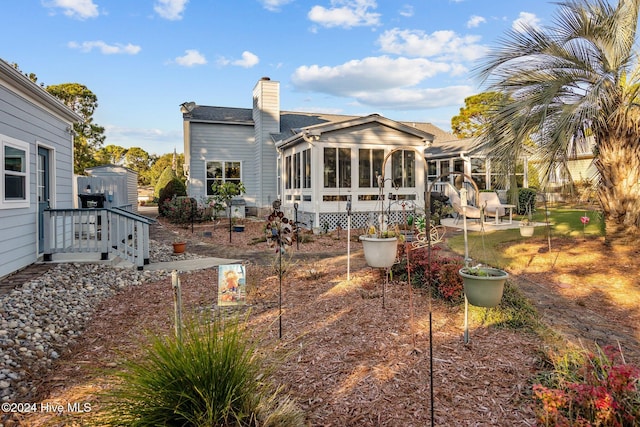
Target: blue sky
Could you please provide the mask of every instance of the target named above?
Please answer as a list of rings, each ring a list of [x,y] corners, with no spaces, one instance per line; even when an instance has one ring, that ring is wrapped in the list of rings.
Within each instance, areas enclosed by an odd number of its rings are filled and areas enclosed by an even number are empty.
[[[541,0],[207,0],[24,0],[3,2],[0,58],[19,65],[22,71],[35,74],[46,85],[74,82],[84,84],[97,95],[99,103],[94,122],[106,128],[106,144],[142,148],[152,154],[182,152],[182,116],[178,105],[188,100],[203,105],[251,108],[253,86],[263,75],[280,82],[282,110],[361,115],[378,113],[395,120],[430,122],[446,130],[467,96],[483,91],[473,73],[474,66],[507,30],[524,21],[537,26],[550,25],[555,5]]]

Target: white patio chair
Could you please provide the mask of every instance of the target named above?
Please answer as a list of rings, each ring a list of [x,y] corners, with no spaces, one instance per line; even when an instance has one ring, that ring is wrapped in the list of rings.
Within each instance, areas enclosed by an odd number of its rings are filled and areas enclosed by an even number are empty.
[[[463,213],[463,209],[459,195],[453,192],[449,195],[451,204],[453,208],[456,213],[456,219],[454,223],[457,224],[464,213],[466,213],[466,217],[469,219],[474,219],[479,222],[483,222],[483,213],[482,209],[475,206],[467,205],[465,210]]]

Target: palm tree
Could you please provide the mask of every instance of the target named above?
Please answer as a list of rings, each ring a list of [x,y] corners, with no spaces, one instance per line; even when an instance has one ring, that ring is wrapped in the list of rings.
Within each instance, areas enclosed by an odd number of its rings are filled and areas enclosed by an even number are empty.
[[[553,26],[545,29],[523,26],[519,31],[510,30],[478,68],[479,75],[491,90],[502,92],[509,101],[497,107],[492,113],[493,119],[481,137],[490,156],[497,159],[511,159],[521,151],[523,142],[529,137],[534,141],[538,158],[546,170],[545,177],[558,164],[563,165],[568,158],[573,141],[587,130],[595,136],[594,163],[599,174],[598,195],[605,219],[607,244],[640,239],[640,114],[638,92],[640,88],[640,69],[634,48],[638,23],[640,0],[620,0],[616,6],[604,0],[569,0],[559,4]]]

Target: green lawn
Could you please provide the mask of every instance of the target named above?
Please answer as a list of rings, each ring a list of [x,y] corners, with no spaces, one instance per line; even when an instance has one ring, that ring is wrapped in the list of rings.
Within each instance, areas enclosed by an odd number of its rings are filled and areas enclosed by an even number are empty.
[[[569,208],[548,208],[548,214],[551,237],[570,237],[579,238],[583,236],[590,238],[604,236],[604,223],[601,216],[598,212],[573,209]],[[468,239],[469,255],[474,264],[480,262],[500,268],[507,268],[511,259],[504,256],[501,249],[505,243],[521,241],[528,238],[521,237],[518,229],[485,232],[468,232]],[[448,238],[448,246],[457,253],[464,255],[465,250],[464,241],[464,236],[462,234]],[[546,217],[544,209],[538,209],[533,216],[533,221],[546,224]],[[534,236],[542,237],[547,235],[547,228],[545,224],[536,228]],[[590,219],[586,227],[582,224],[581,217],[586,215]],[[521,220],[522,216],[514,216],[514,220]]]

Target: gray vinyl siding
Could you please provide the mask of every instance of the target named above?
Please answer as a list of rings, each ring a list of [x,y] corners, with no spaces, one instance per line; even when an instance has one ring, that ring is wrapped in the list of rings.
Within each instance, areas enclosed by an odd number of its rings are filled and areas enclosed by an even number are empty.
[[[72,148],[71,135],[65,130],[71,123],[63,121],[40,106],[16,94],[3,85],[0,80],[0,134],[10,137],[28,144],[29,184],[27,191],[29,195],[29,206],[25,208],[11,209],[0,209],[0,262],[0,278],[38,261],[38,240],[37,195],[36,188],[37,184],[36,167],[38,143],[51,150],[53,165],[52,174],[55,178],[51,188],[53,208],[73,208],[73,195]]]
[[[98,186],[91,185],[93,192],[103,192],[106,197],[111,190],[113,198],[113,203],[106,202],[104,207],[130,207],[133,212],[138,213],[137,178],[138,174],[134,171],[125,167],[113,165],[109,165],[91,168],[87,170],[91,177],[78,177],[78,187],[80,192],[87,187],[79,182],[89,182],[94,179]]]
[[[256,150],[259,156],[256,160],[257,168],[258,169],[257,174],[261,177],[260,182],[261,186],[258,193],[259,199],[259,205],[262,207],[270,207],[272,202],[278,198],[277,179],[277,154],[274,143],[269,137],[262,145],[260,149]]]
[[[260,188],[259,183],[261,179],[255,160],[255,152],[254,129],[252,125],[191,123],[190,131],[191,141],[191,151],[192,155],[190,169],[189,195],[199,200],[206,199],[206,163],[210,161],[241,161],[241,178],[246,190],[244,197],[248,206],[256,206],[256,201]]]

